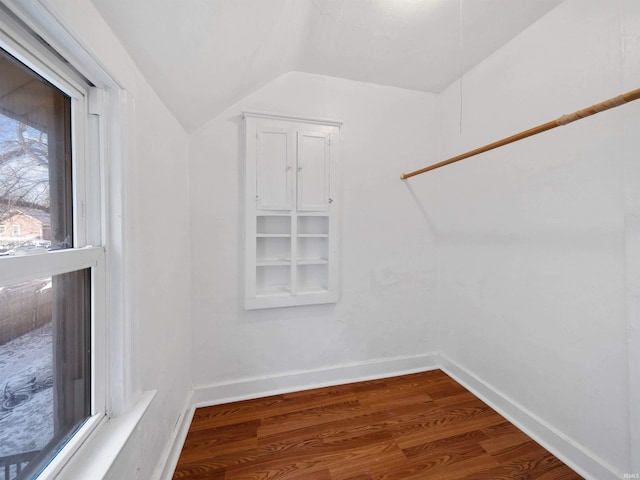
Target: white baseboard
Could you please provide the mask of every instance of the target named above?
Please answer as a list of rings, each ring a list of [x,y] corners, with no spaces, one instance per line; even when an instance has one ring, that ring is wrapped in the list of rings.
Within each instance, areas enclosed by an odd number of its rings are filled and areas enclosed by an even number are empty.
[[[587,480],[614,480],[622,478],[622,473],[616,473],[614,468],[608,465],[594,454],[519,404],[488,384],[468,370],[458,365],[444,355],[440,355],[439,367],[446,373],[486,403],[563,462]]]
[[[395,376],[430,370],[438,368],[438,354],[423,354],[422,355],[388,358],[337,366],[324,369],[292,372],[276,376],[249,378],[231,382],[225,382],[194,388],[193,407],[207,406],[297,391]]]
[[[426,354],[422,355],[391,358],[339,366],[326,369],[296,372],[270,377],[249,378],[233,382],[221,383],[195,388],[188,397],[183,413],[161,458],[165,459],[164,465],[159,466],[152,478],[159,480],[171,480],[189,429],[196,408],[273,395],[322,387],[421,372],[438,368],[438,354]]]
[[[195,408],[192,404],[193,392],[192,390],[187,397],[183,411],[177,422],[170,440],[167,445],[160,459],[164,459],[164,465],[159,465],[153,477],[157,480],[171,480],[174,472],[190,426],[195,412]]]

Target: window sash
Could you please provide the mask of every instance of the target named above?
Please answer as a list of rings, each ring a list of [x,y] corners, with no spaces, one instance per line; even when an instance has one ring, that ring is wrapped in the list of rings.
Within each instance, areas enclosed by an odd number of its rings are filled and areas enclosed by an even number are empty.
[[[104,99],[103,95],[97,94],[102,90],[95,87],[90,87],[90,82],[82,77],[30,35],[4,11],[7,9],[0,4],[0,47],[71,98],[71,127],[72,133],[71,146],[73,158],[72,167],[73,213],[73,247],[103,244],[103,218],[101,169],[100,165],[102,133],[98,124],[94,119],[98,116],[89,112],[90,95],[98,99]]]
[[[21,256],[0,257],[0,286],[24,282],[47,276],[66,273],[91,267],[91,341],[93,354],[92,361],[92,415],[106,412],[106,350],[104,340],[106,336],[106,299],[104,294],[106,287],[106,256],[104,247],[87,247],[80,249],[72,249],[53,251]]]
[[[86,247],[79,249],[72,249],[53,251],[21,256],[10,256],[0,258],[0,286],[23,282],[47,276],[60,274],[91,267],[95,268],[101,263],[104,253],[104,247]]]

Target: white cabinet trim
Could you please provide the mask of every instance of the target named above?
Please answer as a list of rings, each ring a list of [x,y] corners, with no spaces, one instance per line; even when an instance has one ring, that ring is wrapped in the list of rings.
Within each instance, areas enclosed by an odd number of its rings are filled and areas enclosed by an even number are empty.
[[[242,118],[251,117],[260,118],[281,120],[323,125],[340,127],[344,122],[341,120],[332,119],[317,117],[313,117],[284,114],[280,114],[256,111],[242,111]]]

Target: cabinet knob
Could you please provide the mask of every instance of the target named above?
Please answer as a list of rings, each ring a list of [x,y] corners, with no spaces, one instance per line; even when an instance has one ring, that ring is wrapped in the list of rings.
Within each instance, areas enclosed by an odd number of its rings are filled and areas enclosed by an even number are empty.
[[[333,199],[331,198],[329,198],[328,201],[329,204],[333,203]]]

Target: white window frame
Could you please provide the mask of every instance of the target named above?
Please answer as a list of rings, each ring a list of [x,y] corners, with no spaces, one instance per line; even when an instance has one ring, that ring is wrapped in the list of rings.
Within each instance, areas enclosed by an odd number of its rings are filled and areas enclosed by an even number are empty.
[[[91,268],[92,336],[91,382],[91,416],[38,477],[44,479],[54,478],[104,420],[114,412],[121,413],[129,408],[133,387],[128,374],[130,358],[108,359],[106,346],[109,342],[110,352],[121,353],[129,343],[129,331],[121,311],[114,309],[108,314],[110,300],[117,302],[122,298],[122,290],[107,296],[109,279],[116,283],[122,274],[124,255],[114,247],[115,259],[108,260],[106,253],[110,239],[115,246],[122,247],[121,226],[109,222],[110,217],[119,213],[107,208],[110,188],[119,190],[121,184],[109,185],[104,181],[110,173],[105,166],[107,155],[107,140],[111,137],[117,145],[118,133],[109,136],[107,112],[110,103],[116,117],[126,98],[119,89],[113,89],[110,95],[103,89],[88,86],[81,76],[72,71],[18,23],[2,14],[0,18],[0,46],[9,53],[71,97],[72,119],[74,248],[21,257],[0,257],[0,285],[13,284],[47,276]],[[28,9],[41,8],[38,2],[20,2],[19,6],[10,1],[8,7],[39,35],[46,39],[46,30],[36,29],[30,21],[43,17]],[[52,33],[52,37],[70,38],[69,33],[62,29]],[[111,167],[118,173],[118,161]],[[119,339],[110,343],[108,335]],[[122,204],[116,200],[114,204],[118,207]]]
[[[100,158],[101,178],[99,199],[102,209],[102,238],[86,240],[93,245],[104,245],[103,268],[96,270],[104,273],[95,278],[94,285],[107,293],[103,298],[96,298],[95,312],[104,312],[104,322],[97,321],[93,329],[94,335],[103,339],[108,348],[97,356],[105,375],[103,386],[108,422],[104,421],[84,437],[77,435],[69,443],[67,452],[58,456],[41,476],[42,480],[56,477],[58,470],[65,478],[102,478],[149,407],[154,395],[154,391],[142,393],[138,375],[138,365],[134,350],[134,330],[131,325],[135,310],[134,297],[129,293],[135,290],[135,274],[130,252],[133,238],[130,218],[129,197],[130,160],[135,154],[134,100],[126,87],[133,86],[126,70],[109,71],[100,57],[70,29],[49,0],[2,0],[2,4],[39,36],[96,87],[89,91],[88,102],[91,138],[89,153]],[[76,4],[69,4],[69,8],[76,9]],[[36,41],[34,48],[43,48]],[[118,425],[108,429],[109,424]]]

